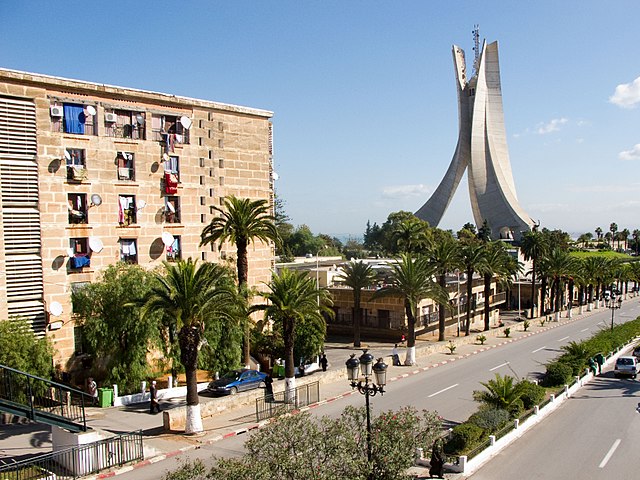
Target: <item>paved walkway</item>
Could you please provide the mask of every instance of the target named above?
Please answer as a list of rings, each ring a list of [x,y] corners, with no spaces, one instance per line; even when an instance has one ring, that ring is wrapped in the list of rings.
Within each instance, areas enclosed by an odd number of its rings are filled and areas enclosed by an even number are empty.
[[[148,403],[120,407],[87,409],[88,424],[93,428],[118,433],[141,429],[144,435],[145,461],[137,465],[124,467],[97,475],[96,478],[105,478],[153,463],[205,444],[212,444],[222,439],[258,428],[265,423],[256,421],[254,403],[232,410],[228,410],[203,419],[204,431],[201,435],[195,436],[163,432],[161,415],[148,414]],[[382,355],[389,366],[387,377],[389,383],[434,367],[463,359],[478,353],[579,319],[592,313],[585,310],[582,315],[574,314],[572,319],[568,319],[565,312],[559,322],[546,322],[543,326],[538,318],[531,320],[528,331],[524,332],[523,323],[510,320],[508,314],[501,317],[506,327],[511,329],[510,338],[505,337],[503,328],[494,327],[488,332],[473,331],[469,337],[447,336],[446,342],[437,342],[437,333],[418,339],[416,346],[417,366],[392,366],[390,357],[393,344],[381,342],[365,342],[376,359]],[[314,406],[333,401],[353,393],[346,379],[345,362],[351,353],[361,354],[361,350],[342,343],[326,342],[325,351],[329,360],[328,372],[317,372],[304,377],[301,382],[320,382],[320,402]],[[35,453],[43,453],[51,449],[50,433],[47,440],[48,428],[32,425],[10,425],[0,426],[0,460]],[[183,399],[162,401],[162,408],[169,409],[185,405]],[[476,340],[480,333],[488,338],[483,346]],[[283,380],[275,380],[273,389],[283,388]],[[453,355],[447,347],[450,341],[457,345]],[[217,399],[201,395],[201,402],[215,401]],[[402,361],[404,356],[403,349],[399,347]],[[252,395],[249,391],[238,395]]]

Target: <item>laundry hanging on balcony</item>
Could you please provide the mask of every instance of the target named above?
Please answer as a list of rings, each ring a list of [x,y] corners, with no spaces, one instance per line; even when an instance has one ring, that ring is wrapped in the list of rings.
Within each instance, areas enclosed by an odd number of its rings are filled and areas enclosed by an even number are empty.
[[[64,111],[65,133],[84,134],[85,132],[85,121],[86,119],[83,105],[65,104],[63,108]]]
[[[90,257],[89,257],[85,255],[75,255],[77,256],[70,257],[70,264],[71,268],[81,268],[86,266],[90,266]]]
[[[165,171],[164,177],[165,185],[165,193],[170,194],[176,194],[177,192],[178,181],[177,176],[173,173]]]

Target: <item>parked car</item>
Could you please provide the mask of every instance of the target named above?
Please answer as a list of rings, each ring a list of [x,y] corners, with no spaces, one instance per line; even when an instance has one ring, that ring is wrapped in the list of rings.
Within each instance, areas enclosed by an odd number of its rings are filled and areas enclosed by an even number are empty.
[[[637,345],[633,351],[633,356],[637,358],[640,358],[640,345]]]
[[[632,378],[636,378],[638,365],[636,357],[632,356],[620,356],[616,361],[614,369],[614,374],[616,377],[625,375],[626,376],[631,376]]]
[[[264,386],[264,381],[267,375],[256,370],[244,369],[238,369],[226,373],[218,379],[208,383],[207,391],[218,394],[229,394],[233,395],[239,392],[253,389]]]
[[[317,355],[311,358],[301,358],[299,365],[304,366],[303,371],[304,369],[304,375],[310,374],[321,369],[321,366],[319,360],[319,356]],[[297,376],[301,375],[300,366],[295,367],[295,375]]]

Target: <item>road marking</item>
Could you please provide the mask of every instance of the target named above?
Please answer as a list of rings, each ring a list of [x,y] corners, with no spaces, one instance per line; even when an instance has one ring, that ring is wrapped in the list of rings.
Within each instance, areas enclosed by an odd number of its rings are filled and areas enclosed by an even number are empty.
[[[567,337],[564,337],[560,339],[556,340],[559,342],[563,341],[571,337],[569,336],[565,336]]]
[[[455,384],[441,390],[430,395],[428,395],[428,398],[434,397],[435,396],[446,391],[455,387],[459,385],[460,384]]]
[[[584,329],[583,329],[580,331],[581,333],[586,331],[590,330],[590,328],[586,328]]]
[[[542,346],[544,347],[541,347],[531,352],[532,353],[536,353],[546,348],[546,346]]]
[[[510,362],[506,362],[490,369],[489,371],[493,371],[504,366],[508,365],[509,363]]]
[[[601,462],[599,466],[599,468],[604,468],[621,442],[621,439],[617,439],[613,444],[612,446],[604,458]]]

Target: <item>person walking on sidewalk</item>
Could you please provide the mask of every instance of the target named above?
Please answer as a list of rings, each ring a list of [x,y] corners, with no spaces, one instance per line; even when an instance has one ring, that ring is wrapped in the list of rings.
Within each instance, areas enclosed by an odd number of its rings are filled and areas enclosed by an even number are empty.
[[[326,372],[328,364],[328,360],[325,353],[323,353],[321,358],[320,361],[320,362],[322,369],[323,372]]]
[[[160,408],[159,403],[157,399],[157,391],[156,382],[155,380],[151,382],[150,391],[150,413],[153,414],[157,412],[158,413],[160,412]]]
[[[399,356],[398,346],[396,343],[392,351],[392,362],[393,366],[400,366],[401,364]]]

